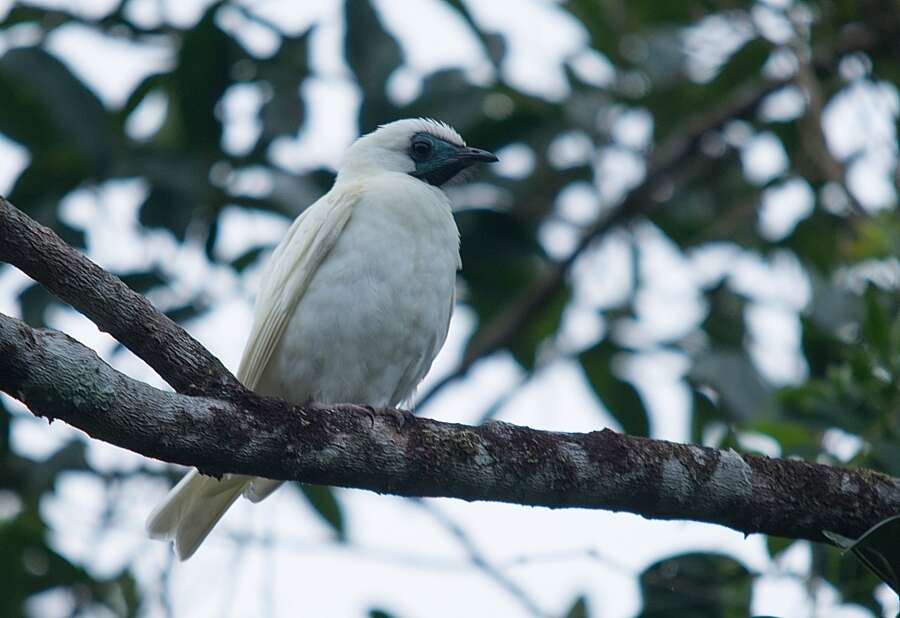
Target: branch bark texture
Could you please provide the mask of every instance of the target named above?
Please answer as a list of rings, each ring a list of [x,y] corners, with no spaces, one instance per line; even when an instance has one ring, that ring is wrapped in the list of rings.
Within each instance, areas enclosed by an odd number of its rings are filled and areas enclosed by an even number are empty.
[[[850,470],[799,461],[742,455],[737,452],[628,436],[607,430],[582,434],[541,431],[499,422],[474,427],[419,418],[400,410],[369,411],[358,406],[299,406],[257,395],[241,387],[212,355],[147,301],[0,198],[0,259],[14,263],[124,342],[181,392],[161,391],[118,372],[77,341],[58,331],[33,329],[22,321],[0,314],[0,389],[23,402],[36,415],[62,420],[97,438],[154,458],[196,467],[208,474],[235,473],[364,489],[407,496],[439,496],[550,507],[581,507],[627,511],[653,518],[694,520],[720,524],[747,533],[758,532],[824,542],[823,529],[854,538],[881,520],[900,511],[900,480],[867,470]]]
[[[236,378],[207,350],[174,322],[163,315],[142,295],[132,290],[117,277],[107,272],[65,242],[52,230],[36,222],[0,196],[0,261],[14,265],[93,321],[102,330],[109,333],[152,367],[175,389],[188,394],[221,393],[222,389],[244,390]]]
[[[229,399],[194,396],[162,391],[119,373],[78,342],[58,331],[33,329],[23,322],[0,314],[0,389],[22,401],[36,415],[63,420],[97,438],[151,457],[196,467],[208,474],[236,473],[365,489],[406,496],[441,496],[539,506],[598,508],[627,511],[654,518],[695,520],[721,524],[749,534],[755,532],[823,541],[822,529],[854,538],[879,521],[900,511],[900,480],[866,470],[851,471],[819,464],[746,455],[737,452],[627,436],[607,430],[582,434],[541,431],[500,422],[473,427],[420,418],[399,410],[366,411],[352,406],[296,406],[248,393]]]

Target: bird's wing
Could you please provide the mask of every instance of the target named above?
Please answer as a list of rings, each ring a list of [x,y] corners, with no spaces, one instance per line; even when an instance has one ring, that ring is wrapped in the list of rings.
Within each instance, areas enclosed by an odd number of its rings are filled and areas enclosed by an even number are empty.
[[[237,376],[245,386],[252,389],[256,387],[278,344],[293,313],[319,266],[335,244],[359,199],[360,191],[358,187],[350,187],[338,192],[331,192],[303,212],[292,225],[269,259],[261,280],[261,288],[257,297],[254,320]]]

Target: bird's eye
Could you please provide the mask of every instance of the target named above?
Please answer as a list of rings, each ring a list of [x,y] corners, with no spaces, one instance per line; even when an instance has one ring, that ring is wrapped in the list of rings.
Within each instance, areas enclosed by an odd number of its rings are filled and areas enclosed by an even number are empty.
[[[432,147],[431,143],[425,140],[415,140],[412,145],[412,151],[416,158],[421,160],[426,158],[430,155],[432,151]]]

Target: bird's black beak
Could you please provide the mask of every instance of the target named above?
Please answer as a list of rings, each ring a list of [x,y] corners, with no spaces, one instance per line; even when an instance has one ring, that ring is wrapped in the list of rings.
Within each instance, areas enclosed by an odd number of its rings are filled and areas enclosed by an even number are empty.
[[[498,157],[489,151],[480,149],[446,144],[444,151],[431,159],[417,164],[416,170],[409,173],[414,177],[419,178],[435,186],[441,186],[457,175],[461,171],[477,163],[485,162],[486,163],[498,161]]]
[[[476,148],[466,147],[457,151],[456,158],[468,164],[472,164],[478,162],[482,162],[489,163],[498,161],[498,157],[494,154],[488,151]]]

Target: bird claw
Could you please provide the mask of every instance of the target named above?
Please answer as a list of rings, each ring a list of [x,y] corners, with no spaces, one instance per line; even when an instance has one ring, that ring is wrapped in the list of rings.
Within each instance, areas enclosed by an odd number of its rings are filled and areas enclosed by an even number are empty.
[[[388,408],[381,411],[382,413],[392,417],[397,427],[398,431],[403,429],[406,425],[407,421],[407,413],[397,409],[393,408]]]
[[[390,417],[398,430],[402,430],[407,425],[407,413],[401,410],[392,408],[376,409],[371,405],[363,404],[346,403],[339,406],[352,411],[355,413],[366,415],[370,421],[371,426],[374,430],[377,415],[382,415]]]
[[[351,410],[356,413],[365,415],[369,418],[372,428],[374,428],[376,410],[370,405],[365,405],[348,403],[341,406]]]

